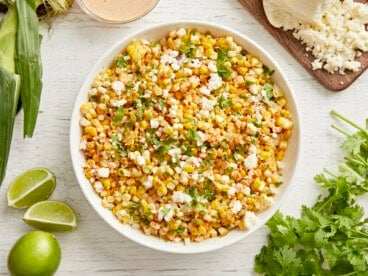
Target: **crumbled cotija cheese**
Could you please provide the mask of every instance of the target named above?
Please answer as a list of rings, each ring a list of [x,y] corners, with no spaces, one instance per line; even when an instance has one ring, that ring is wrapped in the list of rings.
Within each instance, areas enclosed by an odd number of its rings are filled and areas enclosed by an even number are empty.
[[[306,49],[312,53],[315,59],[312,63],[313,70],[324,69],[331,73],[337,72],[343,74],[347,71],[357,72],[361,66],[361,62],[354,60],[364,52],[368,51],[368,34],[365,24],[368,24],[368,6],[360,3],[354,3],[353,0],[346,0],[342,1],[336,0],[326,0],[323,2],[329,2],[329,8],[322,15],[321,24],[312,24],[304,23],[300,20],[293,21],[294,23],[281,26],[285,29],[294,29],[293,35],[300,40],[306,45]]]

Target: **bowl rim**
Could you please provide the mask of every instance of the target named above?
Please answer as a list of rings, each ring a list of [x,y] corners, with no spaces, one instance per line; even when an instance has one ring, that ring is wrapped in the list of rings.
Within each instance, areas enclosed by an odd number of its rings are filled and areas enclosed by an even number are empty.
[[[84,196],[95,211],[107,224],[117,232],[127,238],[143,246],[163,252],[181,254],[193,254],[209,252],[234,244],[249,236],[263,226],[280,208],[283,202],[288,196],[294,184],[294,179],[299,166],[300,155],[302,143],[300,116],[298,105],[296,99],[295,94],[282,68],[267,51],[256,42],[247,36],[233,29],[212,22],[193,20],[184,20],[180,21],[171,21],[139,29],[128,34],[125,38],[120,39],[101,56],[89,71],[82,84],[75,99],[70,122],[69,137],[69,145],[73,171]],[[268,59],[268,61],[280,76],[279,78],[284,82],[284,86],[283,90],[287,89],[288,96],[287,97],[289,108],[291,103],[293,110],[293,137],[296,136],[294,149],[292,169],[290,173],[289,181],[280,187],[287,186],[280,196],[280,200],[265,210],[269,212],[256,225],[238,237],[231,239],[227,243],[216,245],[214,241],[225,237],[211,238],[195,244],[202,244],[206,242],[206,246],[200,246],[192,247],[185,245],[179,248],[168,245],[179,243],[169,242],[156,237],[152,238],[160,240],[159,245],[152,243],[147,243],[139,237],[141,235],[129,234],[116,224],[122,225],[115,216],[114,221],[106,217],[104,213],[107,209],[100,205],[94,204],[93,199],[89,194],[91,190],[100,200],[100,198],[93,189],[90,183],[83,174],[78,173],[82,165],[77,159],[77,155],[80,154],[79,145],[80,141],[76,141],[78,130],[80,131],[79,121],[80,117],[80,100],[85,98],[93,80],[111,55],[120,51],[125,47],[127,43],[144,33],[159,29],[165,29],[165,36],[170,30],[185,27],[218,29],[220,32],[230,34],[235,40],[239,37],[258,52],[252,54],[264,57],[259,59],[264,63],[264,58]],[[87,181],[88,185],[82,185],[83,181]],[[133,230],[141,233],[146,236],[141,230]],[[245,48],[244,43],[237,43]],[[110,57],[109,62],[113,62]]]

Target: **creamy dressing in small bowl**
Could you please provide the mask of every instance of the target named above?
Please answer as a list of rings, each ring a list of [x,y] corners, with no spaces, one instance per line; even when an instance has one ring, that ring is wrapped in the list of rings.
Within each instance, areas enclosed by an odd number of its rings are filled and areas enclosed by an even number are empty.
[[[146,14],[154,8],[158,2],[158,0],[77,0],[79,6],[89,15],[95,19],[108,23],[124,23],[128,22],[133,21],[140,18]]]

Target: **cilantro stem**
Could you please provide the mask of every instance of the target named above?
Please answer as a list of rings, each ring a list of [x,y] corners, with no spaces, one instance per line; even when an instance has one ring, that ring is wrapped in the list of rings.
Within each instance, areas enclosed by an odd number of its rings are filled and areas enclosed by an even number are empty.
[[[339,132],[347,136],[350,136],[351,134],[339,127],[333,124],[330,126]]]
[[[331,176],[335,178],[338,178],[338,175],[335,174],[331,171],[327,169],[324,169],[324,172]]]
[[[335,110],[332,110],[330,114],[338,118],[354,127],[361,131],[367,136],[368,136],[368,131],[364,128],[347,118],[343,115],[339,113]]]
[[[346,157],[345,160],[350,162],[353,163],[364,166],[368,166],[368,163],[365,161],[359,156],[356,157],[360,159],[359,160],[357,159],[352,158],[350,157]]]

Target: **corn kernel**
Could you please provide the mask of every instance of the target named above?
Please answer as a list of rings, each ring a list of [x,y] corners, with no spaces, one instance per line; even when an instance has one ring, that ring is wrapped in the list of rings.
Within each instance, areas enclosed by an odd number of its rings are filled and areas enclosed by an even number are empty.
[[[92,136],[97,136],[97,129],[94,127],[90,126],[85,128],[85,133]]]

